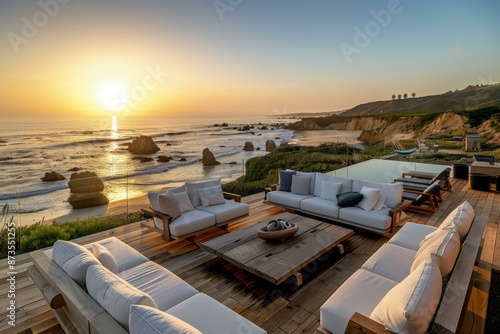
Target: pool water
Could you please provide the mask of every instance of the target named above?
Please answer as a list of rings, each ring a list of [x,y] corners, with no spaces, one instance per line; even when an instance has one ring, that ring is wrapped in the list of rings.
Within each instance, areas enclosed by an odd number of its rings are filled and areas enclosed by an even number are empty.
[[[450,166],[432,164],[398,161],[376,159],[372,159],[366,161],[348,166],[328,173],[338,176],[370,181],[387,183],[391,182],[396,178],[401,177],[402,173],[410,171],[433,172],[437,173]]]

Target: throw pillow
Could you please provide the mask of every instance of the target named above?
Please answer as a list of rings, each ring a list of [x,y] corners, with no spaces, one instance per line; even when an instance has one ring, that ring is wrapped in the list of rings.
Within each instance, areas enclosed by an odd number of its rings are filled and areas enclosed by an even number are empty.
[[[403,190],[403,184],[401,183],[395,182],[397,183],[392,183],[386,184],[382,187],[380,193],[386,197],[386,205],[391,208],[396,206],[400,204],[402,200]]]
[[[82,287],[85,288],[85,279],[88,267],[95,265],[100,265],[99,261],[89,250],[82,246],[69,241],[59,240],[54,243],[52,256],[52,260],[77,283]]]
[[[374,210],[378,211],[382,209],[385,205],[386,197],[384,195],[380,194],[379,193],[379,198],[373,209]]]
[[[174,193],[168,191],[159,195],[158,196],[159,212],[166,214],[172,217],[172,221],[176,218],[181,215],[181,211],[179,207],[179,203],[176,198]]]
[[[189,211],[194,210],[193,204],[192,204],[190,200],[187,192],[181,192],[174,194],[174,195],[179,205],[180,206],[178,206],[181,213],[183,213]]]
[[[185,185],[190,201],[194,207],[200,206],[201,202],[198,193],[198,189],[210,187],[222,184],[220,179],[215,179],[213,180],[202,181],[194,182],[186,182]]]
[[[130,309],[129,324],[129,330],[130,334],[147,334],[151,333],[174,334],[201,334],[201,332],[192,326],[183,321],[182,320],[167,313],[151,307],[140,305],[132,305]]]
[[[455,264],[457,258],[460,251],[460,240],[457,232],[453,229],[449,230],[437,230],[435,234],[430,238],[422,242],[423,247],[420,247],[415,256],[411,267],[411,271],[415,270],[419,265],[434,256],[436,257],[436,260],[444,281],[446,282]]]
[[[387,330],[398,333],[426,333],[439,303],[442,290],[442,283],[441,274],[437,265],[432,258],[422,263],[417,269],[410,273],[407,277],[388,292],[371,313],[370,318],[384,325]]]
[[[136,288],[104,267],[99,265],[94,265],[87,270],[86,282],[89,295],[121,325],[125,328],[128,329],[130,306],[136,304],[150,306],[156,308],[158,307],[152,298],[148,294],[141,291]]]
[[[150,206],[153,210],[158,211],[160,211],[160,209],[158,201],[158,196],[163,193],[165,192],[163,191],[156,191],[154,192],[149,192],[148,194],[148,198],[150,202]]]
[[[354,206],[359,203],[362,199],[363,195],[357,192],[348,192],[341,194],[337,195],[337,202],[338,206],[343,207],[347,207]]]
[[[341,183],[335,183],[328,181],[322,181],[320,198],[332,201],[337,202],[337,196],[340,192],[342,185]]]
[[[198,193],[201,203],[203,207],[207,207],[212,205],[225,204],[225,199],[223,195],[223,191],[221,185],[216,186],[198,189]]]
[[[377,203],[380,195],[380,189],[372,188],[364,186],[363,186],[360,191],[360,192],[363,196],[361,200],[357,205],[359,207],[366,211],[369,211],[373,209]]]
[[[116,274],[118,273],[118,266],[116,261],[114,257],[107,248],[100,244],[94,243],[92,246],[94,256],[100,261],[100,263],[113,273]]]
[[[303,195],[308,195],[310,190],[311,178],[310,176],[304,176],[292,175],[292,177],[291,192],[296,194]]]
[[[292,176],[296,174],[296,171],[292,171],[286,170],[287,171],[281,170],[279,172],[279,191],[283,191],[290,192],[291,190],[292,180]]]
[[[438,228],[441,229],[447,229],[454,228],[458,233],[462,242],[464,241],[466,236],[475,217],[475,213],[472,207],[469,202],[466,201],[460,205],[448,215]]]

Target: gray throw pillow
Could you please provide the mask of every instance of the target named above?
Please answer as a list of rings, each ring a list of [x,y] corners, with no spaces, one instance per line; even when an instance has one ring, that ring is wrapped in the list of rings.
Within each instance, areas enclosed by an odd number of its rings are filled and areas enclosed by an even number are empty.
[[[362,199],[363,195],[357,192],[348,192],[337,195],[337,205],[341,207],[347,207],[354,206],[359,203]]]
[[[280,170],[279,173],[279,191],[283,191],[290,192],[291,190],[292,180],[292,176],[296,174],[296,171],[290,171]]]

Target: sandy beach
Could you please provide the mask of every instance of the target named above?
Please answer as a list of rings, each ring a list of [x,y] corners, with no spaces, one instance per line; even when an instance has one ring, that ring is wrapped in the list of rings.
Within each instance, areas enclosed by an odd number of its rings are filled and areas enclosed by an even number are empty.
[[[92,217],[117,216],[125,218],[127,213],[139,212],[141,208],[149,206],[149,201],[146,195],[141,195],[136,197],[113,201],[107,205],[96,207],[82,209],[78,209],[56,212],[31,213],[22,215],[22,225],[30,225],[44,219],[45,223],[54,220],[59,223]],[[318,130],[311,131],[299,131],[295,132],[293,137],[289,144],[313,146],[317,146],[323,143],[338,142],[346,142],[350,144],[357,144],[362,143],[356,139],[360,136],[361,131]]]

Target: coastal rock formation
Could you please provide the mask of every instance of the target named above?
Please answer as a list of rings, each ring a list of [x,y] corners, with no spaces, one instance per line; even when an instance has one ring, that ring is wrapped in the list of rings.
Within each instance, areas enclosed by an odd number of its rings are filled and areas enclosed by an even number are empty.
[[[221,164],[215,158],[215,157],[211,151],[207,148],[205,148],[202,153],[202,162],[204,166],[209,166]]]
[[[69,169],[66,171],[70,171],[75,172],[80,170],[81,169],[77,167],[73,167]]]
[[[141,162],[149,162],[155,160],[152,157],[138,156],[134,157],[133,156],[132,160],[139,160]]]
[[[157,157],[157,161],[160,162],[169,162],[171,159],[172,158],[167,156],[161,155]]]
[[[46,172],[44,176],[40,179],[44,182],[50,182],[62,180],[64,180],[67,178],[56,172],[52,171],[50,172]]]
[[[105,205],[109,203],[109,199],[103,194],[99,192],[91,192],[93,193],[75,194],[71,194],[68,199],[68,202],[72,205],[73,209],[78,209],[96,206]]]
[[[434,135],[438,135],[443,133],[450,134],[461,134],[461,133],[471,127],[467,123],[467,118],[452,112],[448,112],[441,115],[429,124],[423,128],[421,132],[419,132],[419,136],[424,137]]]
[[[252,142],[245,142],[243,150],[246,151],[254,151],[254,146]]]
[[[265,144],[266,150],[266,151],[270,152],[274,152],[276,149],[276,144],[274,140],[267,140]]]
[[[78,172],[71,174],[70,180],[68,184],[72,193],[98,192],[104,190],[104,185],[102,181],[98,178],[96,173],[87,171],[79,173]]]
[[[141,136],[135,139],[129,144],[128,149],[130,153],[137,154],[153,154],[159,151],[160,149],[154,142],[151,137],[141,135]]]

